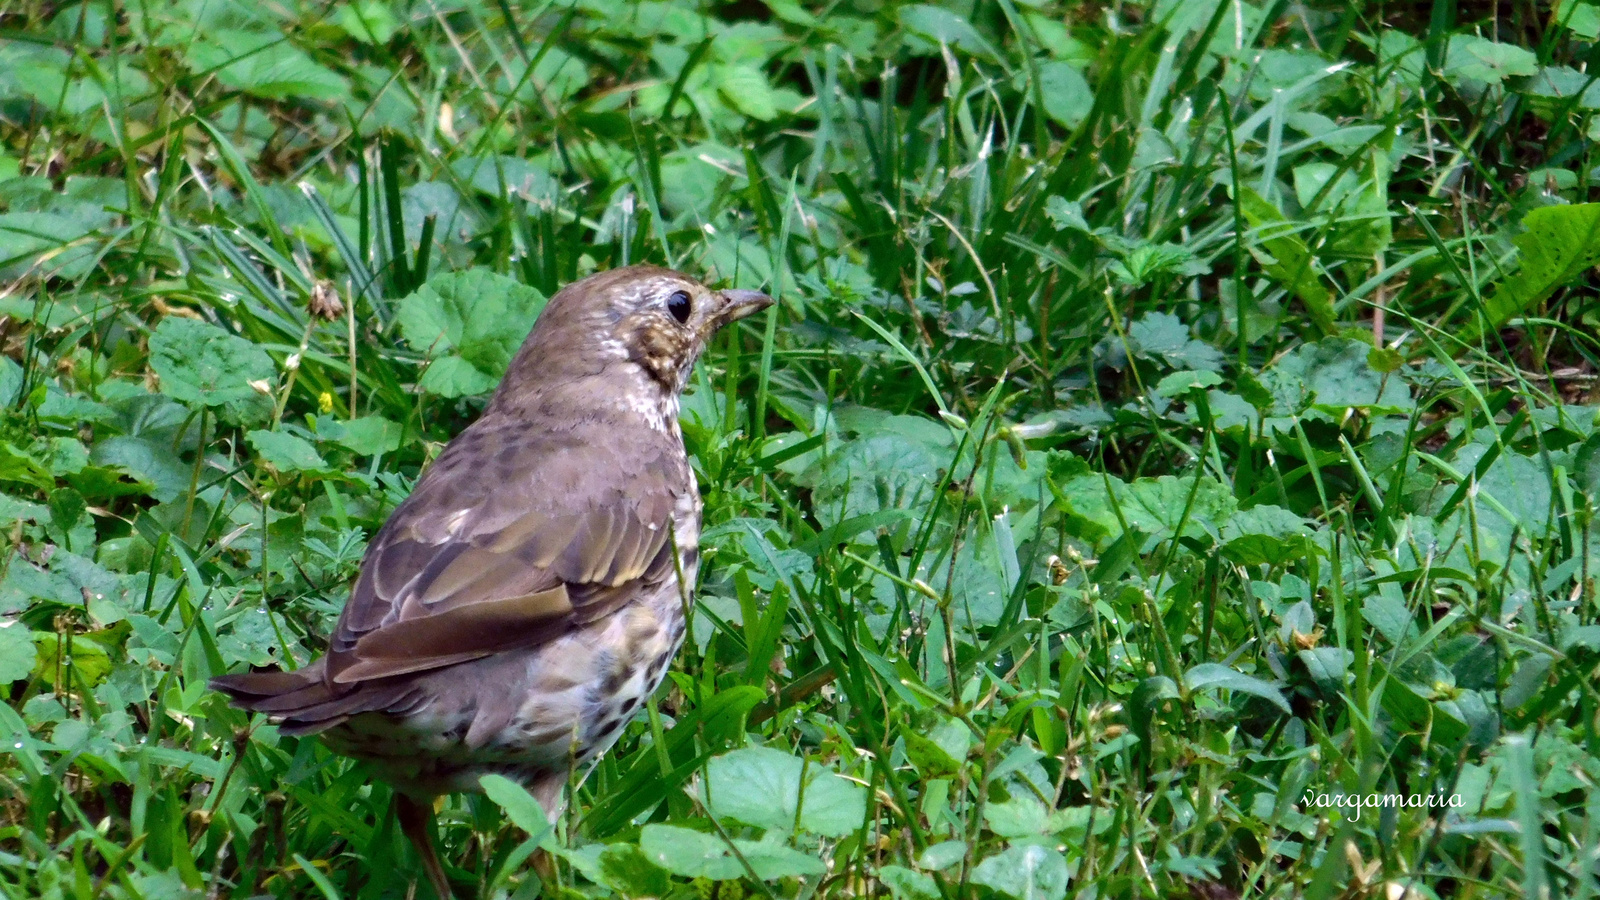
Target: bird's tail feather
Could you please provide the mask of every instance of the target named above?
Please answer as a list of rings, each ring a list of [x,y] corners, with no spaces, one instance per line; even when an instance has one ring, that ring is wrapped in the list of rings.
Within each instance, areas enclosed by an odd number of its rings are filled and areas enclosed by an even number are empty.
[[[209,681],[210,688],[229,695],[234,706],[251,711],[266,713],[280,726],[280,732],[287,735],[314,734],[343,723],[352,716],[364,712],[382,710],[392,705],[403,691],[400,685],[385,685],[380,682],[346,686],[329,685],[324,675],[323,660],[292,672],[274,671],[233,674],[216,677]]]

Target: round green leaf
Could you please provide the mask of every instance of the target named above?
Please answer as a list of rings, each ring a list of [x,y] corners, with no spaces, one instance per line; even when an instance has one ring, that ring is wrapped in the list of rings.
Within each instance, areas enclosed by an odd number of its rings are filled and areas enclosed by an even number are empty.
[[[866,789],[837,775],[818,763],[808,762],[772,748],[749,747],[710,760],[701,794],[712,813],[758,827],[786,832],[795,829],[797,822],[800,830],[830,836],[843,836],[860,827],[865,817]]]
[[[1068,128],[1075,128],[1087,118],[1094,104],[1094,96],[1088,83],[1076,67],[1066,62],[1054,61],[1041,64],[1038,70],[1039,86],[1045,113],[1051,119]]]

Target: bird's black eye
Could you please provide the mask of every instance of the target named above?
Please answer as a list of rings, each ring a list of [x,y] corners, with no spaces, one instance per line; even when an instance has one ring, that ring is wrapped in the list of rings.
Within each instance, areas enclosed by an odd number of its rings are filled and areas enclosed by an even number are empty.
[[[669,312],[680,324],[687,322],[691,312],[691,301],[688,293],[680,290],[673,293],[668,297],[666,305]]]

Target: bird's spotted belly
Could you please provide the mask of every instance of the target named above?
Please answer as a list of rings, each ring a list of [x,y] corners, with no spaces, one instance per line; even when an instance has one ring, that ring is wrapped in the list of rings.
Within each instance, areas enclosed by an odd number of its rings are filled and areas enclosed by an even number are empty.
[[[395,709],[358,715],[323,735],[332,750],[368,761],[381,776],[407,791],[418,795],[477,790],[480,776],[493,773],[527,784],[580,767],[605,752],[660,685],[685,633],[680,601],[674,596],[671,603],[634,602],[613,616],[531,651],[506,653],[444,669],[418,680],[416,693]]]
[[[633,718],[660,686],[683,638],[684,624],[682,615],[674,615],[667,621],[659,621],[652,627],[638,628],[624,649],[608,657],[605,677],[592,687],[592,697],[586,709],[582,756],[587,759],[601,754],[616,741],[625,725]]]

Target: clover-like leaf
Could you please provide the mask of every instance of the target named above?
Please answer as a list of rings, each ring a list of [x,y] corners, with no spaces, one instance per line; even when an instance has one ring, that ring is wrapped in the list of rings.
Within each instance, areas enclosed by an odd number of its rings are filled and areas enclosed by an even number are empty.
[[[1135,355],[1163,363],[1175,369],[1202,371],[1212,371],[1222,368],[1222,355],[1216,348],[1190,337],[1189,330],[1177,316],[1163,312],[1151,312],[1129,324],[1128,333]],[[1157,265],[1154,261],[1147,259],[1148,254],[1134,253],[1150,264]]]
[[[936,45],[943,45],[962,50],[975,55],[993,58],[997,56],[994,47],[982,37],[968,19],[942,7],[926,4],[917,4],[899,8],[898,17],[901,25],[909,32]]]
[[[889,889],[894,900],[937,900],[941,897],[937,884],[931,876],[902,866],[885,865],[878,872],[878,880]]]
[[[1403,380],[1374,370],[1369,359],[1370,345],[1351,339],[1332,338],[1298,347],[1261,374],[1260,379],[1274,397],[1274,412],[1280,415],[1293,415],[1310,407],[1326,413],[1341,413],[1348,408],[1409,409],[1413,403]]]
[[[1569,29],[1577,36],[1592,40],[1600,37],[1600,5],[1582,0],[1557,0],[1552,21]]]
[[[1273,505],[1264,504],[1234,513],[1222,531],[1222,552],[1228,559],[1245,565],[1278,564],[1305,557],[1309,551],[1308,537],[1312,530],[1307,520],[1289,510]]]
[[[484,794],[493,802],[502,808],[513,823],[534,838],[538,838],[551,829],[547,815],[534,797],[518,783],[498,774],[487,774],[480,779]]]

